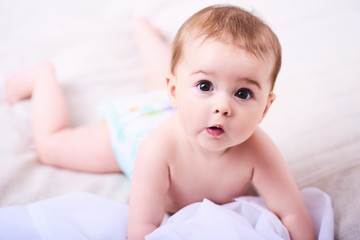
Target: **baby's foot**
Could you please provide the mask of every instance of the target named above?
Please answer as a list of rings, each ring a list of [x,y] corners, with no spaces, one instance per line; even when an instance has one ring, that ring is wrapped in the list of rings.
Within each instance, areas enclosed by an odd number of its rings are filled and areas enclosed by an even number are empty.
[[[152,25],[148,19],[144,17],[139,17],[141,18],[136,19],[134,26],[133,36],[136,45],[141,45],[145,43],[152,42],[154,41],[158,44],[165,45],[167,45],[165,38],[159,29]]]
[[[148,81],[151,89],[155,89],[164,88],[164,82],[165,76],[169,71],[171,54],[170,47],[162,34],[160,30],[153,26],[146,18],[140,18],[135,22],[133,35],[136,46],[138,48],[145,74]]]
[[[49,74],[53,74],[53,65],[48,62],[43,62],[31,68],[22,71],[11,76],[6,79],[5,86],[5,98],[8,104],[12,105],[22,100],[30,98],[32,94],[36,80],[49,76]]]

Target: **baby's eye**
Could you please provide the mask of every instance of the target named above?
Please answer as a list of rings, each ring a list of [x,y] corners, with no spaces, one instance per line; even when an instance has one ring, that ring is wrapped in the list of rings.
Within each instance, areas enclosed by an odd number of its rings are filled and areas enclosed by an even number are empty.
[[[202,81],[197,84],[198,89],[200,89],[202,91],[212,91],[213,89],[211,82],[207,81]]]
[[[243,88],[239,90],[235,93],[235,96],[241,99],[246,100],[250,99],[252,97],[253,93],[252,94],[251,90],[244,88]]]

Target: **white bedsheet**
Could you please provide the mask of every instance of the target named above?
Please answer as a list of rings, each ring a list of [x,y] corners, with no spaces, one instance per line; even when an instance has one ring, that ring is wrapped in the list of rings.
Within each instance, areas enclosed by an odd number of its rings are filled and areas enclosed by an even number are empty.
[[[56,240],[61,239],[70,239],[74,240],[87,239],[126,239],[126,234],[128,211],[128,206],[108,199],[84,192],[77,192],[29,204],[25,206],[15,206],[0,208],[0,239]],[[216,240],[221,239],[290,239],[288,232],[277,217],[265,208],[264,202],[261,198],[245,196],[238,198],[233,202],[220,206],[206,199],[202,202],[192,204],[184,208],[169,218],[165,224],[146,237],[147,240],[170,239],[174,240],[181,239],[212,239]],[[333,216],[331,201],[328,195],[316,188],[308,188],[301,191],[305,204],[311,214],[318,239],[325,240],[334,239]]]

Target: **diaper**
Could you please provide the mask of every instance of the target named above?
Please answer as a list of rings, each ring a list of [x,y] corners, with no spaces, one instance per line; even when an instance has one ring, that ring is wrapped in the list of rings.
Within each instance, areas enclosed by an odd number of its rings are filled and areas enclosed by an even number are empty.
[[[128,178],[131,179],[133,172],[137,151],[142,140],[148,135],[150,131],[157,127],[160,123],[171,116],[176,110],[171,107],[169,103],[168,97],[165,91],[158,91],[130,96],[118,99],[115,101],[104,103],[100,105],[100,110],[102,117],[107,124],[110,131],[111,141],[112,148],[121,169]]]

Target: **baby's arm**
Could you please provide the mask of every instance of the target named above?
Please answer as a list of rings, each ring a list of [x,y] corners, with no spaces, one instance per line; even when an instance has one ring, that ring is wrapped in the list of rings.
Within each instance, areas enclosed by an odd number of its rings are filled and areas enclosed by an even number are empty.
[[[285,163],[279,150],[269,137],[262,130],[257,130],[252,140],[258,154],[254,171],[253,182],[255,187],[264,199],[269,209],[278,216],[289,232],[292,239],[315,239],[315,234],[310,215],[304,205],[301,197],[290,171]]]
[[[165,212],[165,198],[169,185],[169,171],[165,160],[163,161],[165,153],[160,150],[157,141],[146,139],[139,150],[135,166],[130,195],[130,208],[127,237],[131,240],[139,239],[144,240],[145,236],[149,234],[160,226]]]

